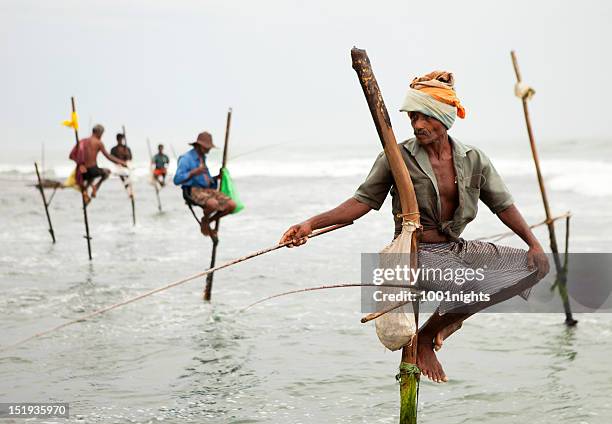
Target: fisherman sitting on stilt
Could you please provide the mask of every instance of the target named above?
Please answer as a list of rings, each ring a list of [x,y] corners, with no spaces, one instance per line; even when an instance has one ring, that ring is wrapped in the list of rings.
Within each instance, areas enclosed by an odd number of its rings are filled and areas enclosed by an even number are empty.
[[[198,136],[196,142],[190,143],[194,148],[179,157],[176,172],[173,180],[175,185],[180,185],[183,191],[183,196],[189,206],[196,205],[202,207],[204,216],[199,220],[202,234],[211,237],[215,242],[218,236],[210,226],[210,222],[235,211],[236,203],[226,195],[217,190],[219,176],[212,177],[206,163],[206,154],[214,147],[211,134],[207,132],[202,132]]]
[[[126,145],[125,140],[125,135],[122,133],[117,133],[116,138],[117,144],[110,150],[110,154],[126,162],[126,163],[132,161],[132,153],[130,148]],[[123,168],[117,169],[116,174],[122,182],[130,198],[133,196],[133,192],[132,185],[130,177],[129,169],[125,167]]]
[[[106,168],[99,168],[97,162],[98,153],[102,153],[108,160],[126,168],[127,164],[124,160],[118,158],[113,155],[108,153],[101,139],[104,132],[104,127],[98,124],[93,127],[92,134],[89,138],[83,139],[79,141],[78,145],[73,148],[70,154],[70,159],[77,161],[78,171],[77,181],[79,181],[86,205],[90,202],[91,198],[95,198],[99,190],[101,185],[110,175],[111,171]],[[91,187],[91,196],[87,191]]]
[[[470,303],[444,300],[426,323],[418,330],[417,364],[424,375],[437,382],[448,381],[444,371],[435,354],[442,346],[444,340],[461,327],[463,320],[487,307],[518,295],[526,299],[531,288],[549,272],[549,264],[541,246],[518,210],[511,195],[489,159],[480,149],[462,143],[447,134],[457,116],[464,118],[465,112],[455,94],[452,74],[447,72],[434,72],[413,80],[400,110],[407,113],[416,136],[400,144],[401,155],[408,168],[418,202],[422,231],[419,242],[418,263],[421,268],[461,270],[478,267],[483,270],[484,278],[462,283],[437,277],[416,281],[421,290],[449,292],[455,294],[474,292],[488,295],[489,301],[475,300]],[[386,154],[380,153],[364,183],[359,187],[354,196],[335,208],[289,228],[281,238],[281,243],[292,241],[294,246],[302,245],[313,230],[354,221],[373,209],[379,210],[391,189],[396,238],[401,233],[402,221],[400,201]],[[529,251],[478,241],[470,241],[459,237],[468,223],[475,219],[479,200],[483,201],[493,213],[528,245]]]

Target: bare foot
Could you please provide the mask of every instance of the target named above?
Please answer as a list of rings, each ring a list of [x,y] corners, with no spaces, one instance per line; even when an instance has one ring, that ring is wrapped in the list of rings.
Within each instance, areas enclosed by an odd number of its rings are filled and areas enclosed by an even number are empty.
[[[434,347],[435,351],[439,351],[442,347],[443,341],[456,331],[462,327],[462,322],[459,322],[448,326],[444,328],[438,333],[434,339]]]
[[[87,193],[88,192],[83,191],[82,194],[84,201],[85,206],[86,206],[90,203],[91,199]]]
[[[417,365],[420,369],[423,375],[427,376],[431,380],[438,383],[442,383],[448,381],[448,379],[430,344],[428,343],[419,343],[417,350]]]
[[[218,243],[218,239],[216,231],[211,228],[210,225],[210,220],[204,217],[200,220],[201,233],[205,236],[211,237],[214,243]]]
[[[200,221],[201,233],[205,236],[210,236],[212,232],[209,221],[204,216]]]
[[[97,192],[98,188],[95,186],[92,187],[91,197],[94,198],[96,197]]]

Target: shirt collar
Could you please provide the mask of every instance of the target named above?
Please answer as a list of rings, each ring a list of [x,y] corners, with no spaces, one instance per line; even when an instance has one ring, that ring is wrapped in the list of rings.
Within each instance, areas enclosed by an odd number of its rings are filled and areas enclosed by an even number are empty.
[[[462,157],[465,157],[468,151],[472,150],[470,147],[462,143],[457,139],[448,136],[452,143],[453,153]],[[421,145],[417,141],[415,137],[409,139],[402,143],[404,147],[409,151],[412,156],[416,157],[418,152],[421,150]]]

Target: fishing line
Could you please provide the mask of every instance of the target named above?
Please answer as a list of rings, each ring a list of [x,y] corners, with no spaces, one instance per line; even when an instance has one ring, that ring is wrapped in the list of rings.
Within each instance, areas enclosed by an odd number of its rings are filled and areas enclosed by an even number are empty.
[[[169,289],[183,284],[206,275],[231,266],[247,260],[291,245],[294,241],[289,241],[284,243],[275,245],[249,254],[245,256],[232,260],[220,265],[178,280],[139,295],[92,312],[86,315],[41,332],[35,334],[10,345],[0,348],[0,352],[16,347],[29,341],[46,335],[76,323],[84,321],[112,310]],[[318,236],[347,226],[353,223],[349,223],[336,225],[315,231],[307,238],[313,238]]]

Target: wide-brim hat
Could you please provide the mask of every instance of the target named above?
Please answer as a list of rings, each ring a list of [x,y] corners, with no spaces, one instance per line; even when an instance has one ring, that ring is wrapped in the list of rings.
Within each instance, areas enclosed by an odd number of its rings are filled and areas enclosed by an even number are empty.
[[[196,141],[189,143],[189,144],[193,145],[198,144],[205,148],[211,149],[216,147],[213,143],[212,139],[212,135],[208,132],[203,132],[199,134],[198,135]]]

